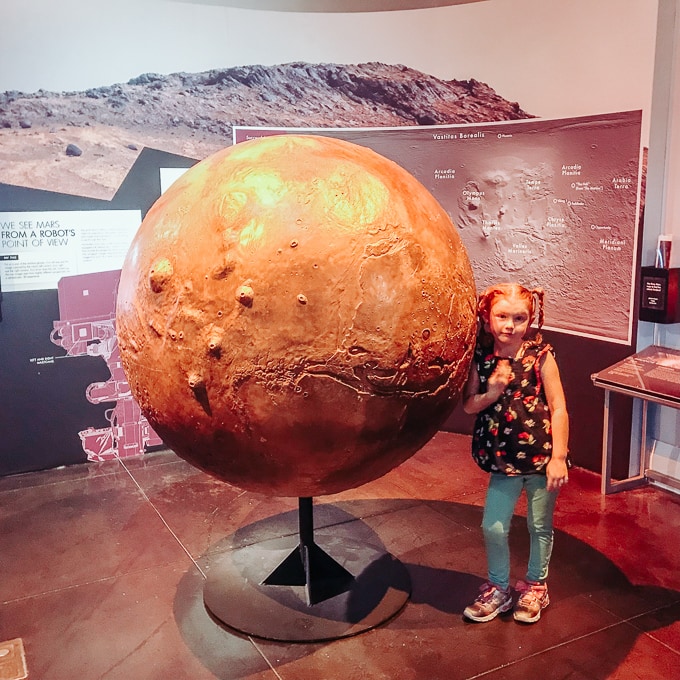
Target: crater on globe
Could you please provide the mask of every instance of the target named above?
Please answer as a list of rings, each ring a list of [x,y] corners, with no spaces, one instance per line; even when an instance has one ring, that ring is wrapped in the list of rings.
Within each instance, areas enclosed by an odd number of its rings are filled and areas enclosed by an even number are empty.
[[[476,331],[474,278],[465,249],[448,215],[426,188],[402,167],[367,148],[329,137],[296,134],[265,137],[226,148],[192,167],[151,207],[134,239],[122,269],[117,302],[117,332],[123,366],[134,395],[146,417],[167,446],[188,462],[230,484],[270,495],[305,497],[336,493],[378,478],[411,456],[429,440],[451,414],[467,376]]]

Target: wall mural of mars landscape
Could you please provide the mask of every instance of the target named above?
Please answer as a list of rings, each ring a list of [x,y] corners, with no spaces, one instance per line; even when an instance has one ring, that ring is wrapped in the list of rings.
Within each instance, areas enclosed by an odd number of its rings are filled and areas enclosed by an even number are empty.
[[[106,85],[78,92],[0,92],[0,182],[8,184],[109,200],[115,193],[142,147],[159,149],[199,160],[231,144],[233,125],[335,128],[434,125],[522,119],[533,117],[516,103],[507,102],[488,86],[478,81],[445,81],[404,66],[375,63],[351,65],[296,63],[271,66],[250,65],[198,73],[142,74],[125,83]]]

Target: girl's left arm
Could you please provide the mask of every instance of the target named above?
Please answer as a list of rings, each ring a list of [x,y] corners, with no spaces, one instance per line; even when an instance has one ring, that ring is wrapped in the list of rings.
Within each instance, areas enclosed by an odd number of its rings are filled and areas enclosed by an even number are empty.
[[[552,454],[551,459],[546,469],[548,490],[558,490],[568,479],[567,460],[569,428],[568,415],[563,387],[561,381],[557,364],[552,354],[548,351],[544,356],[541,368],[541,375],[551,416],[552,440]]]

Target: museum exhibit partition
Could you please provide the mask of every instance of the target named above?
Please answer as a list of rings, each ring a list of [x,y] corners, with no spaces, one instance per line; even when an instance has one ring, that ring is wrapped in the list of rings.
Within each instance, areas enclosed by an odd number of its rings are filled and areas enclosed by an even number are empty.
[[[115,336],[115,304],[118,269],[62,276],[53,272],[71,249],[76,260],[101,258],[106,265],[112,252],[120,254],[146,212],[161,193],[161,175],[168,172],[177,174],[197,161],[145,148],[111,201],[96,201],[7,186],[0,186],[2,205],[6,207],[5,242],[14,247],[14,259],[5,259],[5,281],[21,279],[32,287],[32,276],[54,281],[54,289],[3,292],[1,332],[4,385],[2,411],[14,425],[1,440],[0,473],[9,474],[69,464],[138,455],[163,445],[132,400],[120,363]],[[548,328],[544,332],[557,351],[572,416],[579,425],[571,431],[574,462],[594,470],[599,470],[602,424],[602,396],[590,383],[590,374],[630,353],[635,321],[631,311],[622,324],[612,319],[599,338],[597,325],[607,316],[607,304],[616,315],[614,283],[625,292],[618,304],[625,306],[636,281],[630,274],[636,269],[634,201],[627,201],[629,214],[621,213],[628,222],[627,253],[618,244],[607,250],[596,230],[585,230],[582,244],[565,235],[572,208],[565,203],[568,195],[581,202],[573,177],[565,170],[561,182],[540,174],[531,156],[538,135],[552,145],[559,131],[578,129],[571,148],[566,134],[564,157],[585,156],[585,149],[602,130],[627,139],[630,153],[636,153],[639,143],[639,114],[635,113],[582,120],[523,124],[449,127],[435,130],[442,139],[433,139],[433,128],[376,130],[360,132],[314,129],[313,134],[333,134],[369,145],[418,173],[458,222],[463,222],[462,237],[473,237],[468,249],[473,265],[485,263],[499,225],[490,225],[490,236],[479,245],[479,235],[488,227],[474,212],[499,213],[498,197],[488,196],[488,185],[461,174],[440,179],[440,169],[458,149],[482,179],[497,167],[495,146],[511,134],[513,154],[529,158],[522,167],[496,168],[506,173],[513,192],[529,191],[526,204],[516,201],[512,209],[528,222],[540,210],[536,236],[520,228],[507,248],[509,256],[540,268],[532,276],[547,279],[548,306],[552,296],[554,325],[571,325],[570,333]],[[604,260],[612,281],[591,292],[591,300],[575,313],[569,294],[560,297],[558,268],[573,276],[579,261],[591,258],[591,266],[581,268],[584,287],[590,279],[590,268],[602,269]],[[470,420],[457,407],[444,428],[469,433]],[[606,171],[592,166],[589,176],[579,175],[583,187],[604,184]],[[615,475],[628,472],[625,451],[614,463]],[[630,180],[620,191],[634,194],[638,184]],[[618,334],[618,343],[607,342],[606,332]],[[472,148],[467,140],[486,141],[483,147]],[[28,263],[21,249],[38,253]],[[415,160],[412,149],[417,143],[422,148]],[[538,208],[530,192],[541,193]],[[528,148],[520,131],[532,139]],[[628,274],[628,287],[618,283]],[[534,173],[528,185],[525,174]],[[562,201],[554,210],[552,200]],[[59,261],[50,255],[60,251]],[[426,157],[431,167],[423,168]]]

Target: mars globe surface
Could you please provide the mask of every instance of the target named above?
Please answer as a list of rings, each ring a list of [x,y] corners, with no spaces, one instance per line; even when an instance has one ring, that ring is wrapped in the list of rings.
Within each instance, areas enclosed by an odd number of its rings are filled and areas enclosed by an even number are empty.
[[[186,172],[150,209],[132,243],[121,273],[117,305],[117,331],[123,365],[132,390],[143,412],[166,445],[191,464],[235,486],[272,495],[307,497],[340,492],[377,478],[410,457],[432,437],[452,411],[467,376],[475,335],[475,286],[468,257],[448,216],[428,191],[402,167],[364,147],[330,138],[311,135],[276,135],[238,144],[212,155]]]

